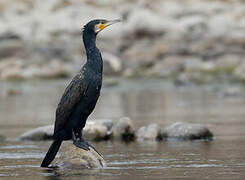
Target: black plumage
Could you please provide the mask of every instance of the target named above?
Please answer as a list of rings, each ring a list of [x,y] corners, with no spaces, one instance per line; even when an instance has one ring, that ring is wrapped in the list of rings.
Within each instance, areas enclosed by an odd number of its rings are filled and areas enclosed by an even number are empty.
[[[66,89],[60,101],[56,110],[56,117],[54,133],[54,140],[47,153],[40,167],[47,167],[52,161],[55,157],[63,140],[68,140],[72,139],[74,144],[78,147],[87,150],[91,147],[94,148],[94,147],[84,140],[82,136],[82,131],[86,123],[87,118],[91,114],[94,109],[100,94],[100,91],[102,83],[103,63],[100,51],[96,46],[96,37],[99,32],[106,27],[120,21],[118,20],[111,21],[103,20],[93,20],[84,26],[83,33],[83,40],[87,56],[87,60],[85,64],[76,76],[72,80]]]

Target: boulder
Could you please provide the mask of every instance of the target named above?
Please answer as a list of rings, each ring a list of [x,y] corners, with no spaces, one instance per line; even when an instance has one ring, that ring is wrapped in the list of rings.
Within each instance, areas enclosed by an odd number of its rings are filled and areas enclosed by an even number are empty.
[[[113,138],[116,139],[120,139],[124,141],[133,141],[135,138],[135,130],[133,126],[133,124],[130,118],[126,117],[124,117],[118,120],[120,121],[116,123],[112,128]]]
[[[111,128],[112,130],[113,122],[110,120],[102,120],[98,121],[89,121],[87,122],[85,127],[83,131],[85,138],[90,139],[88,140],[98,141],[105,140],[109,139],[112,133]]]
[[[18,139],[21,140],[27,140],[36,141],[49,140],[53,139],[53,135],[54,125],[47,125],[49,126],[44,126],[37,128],[31,130],[26,132],[19,137]]]
[[[141,141],[146,140],[154,141],[155,140],[159,140],[160,138],[160,127],[156,124],[151,124],[147,126],[144,126],[139,129],[138,130],[136,134],[137,140]]]
[[[245,82],[245,63],[241,64],[240,66],[236,67],[233,73],[234,77],[239,80],[243,82]]]
[[[172,140],[170,139],[177,140],[212,140],[213,136],[212,132],[206,127],[204,125],[200,124],[189,123],[181,122],[177,122],[161,130],[161,136],[163,139]]]
[[[61,153],[61,154],[56,160],[54,164],[59,167],[62,168],[87,168],[102,168],[106,167],[106,163],[102,156],[96,152],[93,148],[89,148],[91,149],[87,151],[83,149],[79,148],[75,146],[71,143],[66,141],[64,149],[63,147]]]
[[[112,133],[112,129],[113,123],[111,120],[103,119],[102,120],[90,121],[87,122],[85,127],[83,131],[85,137],[89,139],[90,140],[98,141],[102,140],[106,140],[109,139]],[[19,137],[20,140],[29,140],[36,141],[49,140],[53,139],[53,133],[54,125],[47,125],[49,126],[44,126],[36,128],[26,132]]]

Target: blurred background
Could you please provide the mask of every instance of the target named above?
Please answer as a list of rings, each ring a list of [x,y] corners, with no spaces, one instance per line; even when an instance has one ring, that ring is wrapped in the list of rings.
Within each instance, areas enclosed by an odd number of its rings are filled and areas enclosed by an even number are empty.
[[[55,110],[61,96],[71,79],[79,70],[86,60],[85,52],[81,37],[82,33],[82,27],[90,20],[100,18],[111,20],[120,18],[124,21],[102,31],[97,37],[97,46],[101,51],[104,62],[104,82],[100,98],[90,120],[99,119],[110,119],[116,122],[122,117],[128,116],[137,128],[156,122],[161,128],[178,121],[204,124],[213,132],[216,139],[210,146],[194,145],[195,152],[192,152],[193,144],[176,145],[164,143],[156,145],[154,151],[151,146],[146,146],[147,151],[135,157],[133,151],[131,155],[126,146],[122,146],[115,152],[111,150],[116,147],[110,144],[96,145],[102,153],[114,155],[105,157],[115,163],[110,166],[119,166],[119,170],[109,168],[109,175],[117,175],[128,178],[127,173],[133,179],[142,173],[146,178],[151,172],[155,176],[166,168],[165,173],[178,177],[202,177],[205,173],[213,175],[220,171],[218,178],[238,179],[245,176],[243,172],[245,165],[244,159],[245,95],[245,50],[245,0],[239,0],[92,0],[0,0],[0,140],[4,141],[8,152],[11,147],[14,154],[10,154],[0,147],[0,159],[3,159],[0,169],[4,170],[3,175],[14,173],[23,174],[14,167],[15,160],[21,164],[18,169],[29,168],[31,174],[39,173],[32,170],[37,168],[50,143],[45,144],[18,142],[13,140],[28,130],[41,126],[53,124],[55,119]],[[122,166],[128,166],[134,168],[135,164],[128,161],[128,155],[133,161],[138,158],[138,165],[142,165],[142,169],[132,173],[126,169],[119,173]],[[149,164],[140,164],[148,158],[153,159],[153,164],[158,163],[155,171],[149,172]],[[206,166],[195,166],[197,171],[188,171],[192,162]],[[155,161],[163,156],[167,157],[166,161]],[[187,154],[182,155],[183,145],[186,149]],[[156,154],[168,150],[167,154]],[[229,153],[230,157],[233,161],[226,160]],[[21,163],[23,158],[27,159],[25,164]],[[187,176],[183,176],[183,171],[187,172]],[[122,151],[123,156],[116,154]],[[181,155],[176,159],[176,153]],[[235,151],[230,147],[237,147]],[[5,163],[10,166],[5,168]],[[194,159],[188,155],[194,155]],[[190,162],[185,159],[191,158]]]
[[[86,59],[81,41],[81,28],[90,20],[96,18],[114,19],[123,18],[124,22],[111,27],[100,34],[97,43],[102,52],[105,63],[105,74],[111,76],[134,77],[150,77],[171,78],[180,83],[208,83],[220,80],[231,80],[245,81],[244,53],[245,39],[244,29],[245,25],[244,14],[244,1],[204,1],[188,0],[184,1],[140,0],[127,1],[123,0],[116,0],[112,1],[104,0],[99,1],[93,0],[45,0],[41,1],[23,0],[0,0],[0,80],[45,78],[46,79],[53,78],[70,77],[79,70],[81,65]]]

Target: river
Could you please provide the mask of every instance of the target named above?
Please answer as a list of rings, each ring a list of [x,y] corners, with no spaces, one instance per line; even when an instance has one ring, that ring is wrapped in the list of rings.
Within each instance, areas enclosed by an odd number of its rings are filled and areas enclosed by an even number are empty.
[[[120,79],[104,79],[107,85],[103,87],[101,95],[95,110],[89,119],[111,119],[116,122],[120,117],[127,116],[131,118],[136,128],[152,123],[156,123],[163,128],[177,121],[205,124],[214,134],[214,141],[188,141],[184,142],[174,141],[150,142],[151,141],[133,142],[128,144],[117,141],[92,142],[94,146],[102,153],[107,163],[107,167],[103,169],[81,169],[67,170],[63,169],[49,170],[38,167],[50,144],[50,141],[44,142],[21,141],[15,140],[21,134],[35,127],[52,124],[54,121],[55,109],[59,99],[63,92],[69,80],[57,80],[14,82],[1,82],[0,87],[0,135],[7,137],[5,141],[0,142],[0,179],[38,179],[85,179],[89,180],[104,179],[126,179],[130,180],[141,179],[223,179],[245,179],[245,91],[238,95],[225,96],[224,90],[233,86],[241,86],[222,84],[195,86],[178,86],[171,83],[156,79],[134,79],[130,80]],[[11,91],[18,92],[6,96]]]

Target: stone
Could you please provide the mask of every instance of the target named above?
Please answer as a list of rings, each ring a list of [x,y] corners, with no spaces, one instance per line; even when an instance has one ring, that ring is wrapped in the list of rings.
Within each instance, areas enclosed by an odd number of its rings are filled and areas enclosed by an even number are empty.
[[[26,132],[19,137],[18,139],[21,140],[25,140],[38,141],[49,140],[53,139],[53,135],[54,125],[47,125],[49,126],[44,126],[36,128]]]
[[[135,130],[133,126],[132,120],[131,119],[127,117],[124,117],[120,119],[119,120],[112,128],[113,138],[116,139],[120,139],[124,141],[133,141],[135,138]]]
[[[99,120],[95,121],[88,121],[86,124],[85,128],[83,130],[84,135],[86,139],[92,140],[95,141],[108,140],[110,137],[112,133],[111,129],[113,125],[112,121],[108,120],[102,120],[98,121]]]
[[[49,62],[41,64],[32,64],[34,63],[25,64],[25,61],[21,59],[5,59],[0,62],[0,80],[23,80],[37,78],[41,78],[43,79],[50,78],[67,77],[69,73],[64,63],[56,59],[50,60]]]
[[[97,141],[106,140],[110,138],[112,134],[112,129],[113,123],[111,120],[107,119],[100,119],[102,120],[88,121],[87,121],[86,125],[83,131],[85,137],[89,139],[90,140]],[[49,126],[44,126],[33,129],[22,134],[18,139],[22,140],[41,141],[45,140],[49,140],[53,139],[53,137],[54,125],[47,125]]]
[[[171,57],[167,57],[162,60],[157,62],[149,71],[148,73],[151,75],[155,75],[155,76],[164,78],[174,76],[183,71],[184,60],[179,56],[169,56]]]
[[[243,90],[240,86],[236,86],[232,87],[234,86],[229,87],[231,86],[222,88],[221,95],[224,96],[243,96],[245,95],[244,88]]]
[[[71,143],[70,142],[66,142],[64,146],[65,146],[61,151],[61,155],[57,158],[54,164],[59,167],[62,168],[77,168],[81,169],[83,168],[87,168],[91,169],[92,168],[96,168],[98,169],[106,167],[106,163],[102,156],[96,152],[93,148],[89,148],[91,149],[87,151],[83,149],[77,147]]]
[[[138,130],[136,134],[137,140],[141,141],[145,140],[156,141],[154,140],[159,140],[160,136],[160,129],[159,125],[155,124],[151,124],[147,126],[144,126],[139,129]]]
[[[161,130],[161,135],[163,139],[172,140],[212,140],[213,136],[212,132],[206,127],[204,125],[200,124],[190,123],[181,122],[177,122]]]
[[[240,66],[236,67],[233,73],[234,77],[239,80],[243,82],[245,82],[245,63],[241,64]]]

